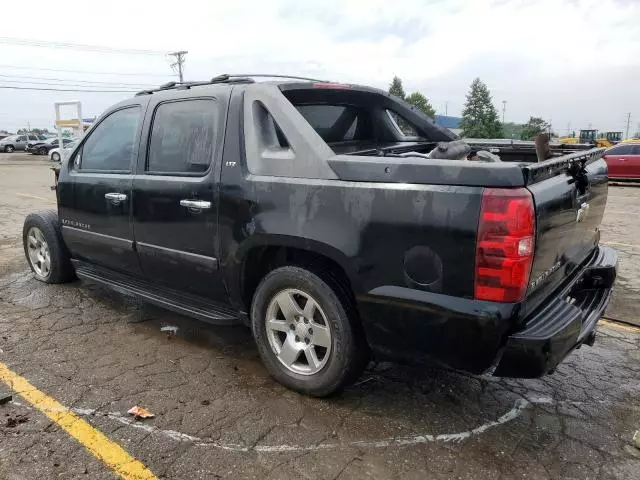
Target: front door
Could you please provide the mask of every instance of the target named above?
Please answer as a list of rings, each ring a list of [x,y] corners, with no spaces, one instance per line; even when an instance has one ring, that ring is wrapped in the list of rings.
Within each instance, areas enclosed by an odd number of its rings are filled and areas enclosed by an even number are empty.
[[[143,133],[147,143],[139,158],[138,172],[133,181],[133,210],[136,245],[144,275],[148,280],[163,284],[171,288],[217,301],[227,301],[218,263],[217,229],[217,184],[214,163],[222,147],[224,126],[225,102],[223,98],[210,96],[204,97],[196,92],[186,91],[184,99],[165,101],[152,97]]]
[[[143,105],[132,105],[109,113],[92,129],[66,165],[62,166],[58,187],[58,205],[63,237],[73,257],[97,265],[105,267],[124,273],[142,276],[134,246],[133,228],[131,220],[132,170],[137,156],[143,112]]]
[[[22,135],[16,138],[15,145],[14,145],[16,150],[25,150],[27,142],[27,137],[26,135]]]

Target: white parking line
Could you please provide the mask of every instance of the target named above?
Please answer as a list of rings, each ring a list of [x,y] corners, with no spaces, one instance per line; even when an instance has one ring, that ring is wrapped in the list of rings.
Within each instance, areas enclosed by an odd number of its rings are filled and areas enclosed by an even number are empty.
[[[298,452],[352,448],[383,448],[395,446],[402,446],[436,442],[460,442],[483,433],[495,427],[505,424],[518,418],[527,407],[537,404],[547,404],[555,403],[554,399],[543,397],[535,397],[527,399],[521,398],[516,400],[512,408],[495,420],[487,422],[470,430],[456,433],[424,434],[402,436],[370,441],[356,441],[340,443],[324,443],[313,445],[303,445],[291,444],[246,446],[239,444],[221,442],[193,436],[172,430],[161,429],[155,426],[142,423],[118,412],[101,412],[91,409],[76,408],[70,409],[76,414],[82,416],[98,416],[110,419],[133,428],[144,430],[148,433],[161,435],[178,442],[189,442],[201,447],[207,447],[236,452],[280,453],[289,452]],[[28,407],[17,402],[12,402],[13,404]]]

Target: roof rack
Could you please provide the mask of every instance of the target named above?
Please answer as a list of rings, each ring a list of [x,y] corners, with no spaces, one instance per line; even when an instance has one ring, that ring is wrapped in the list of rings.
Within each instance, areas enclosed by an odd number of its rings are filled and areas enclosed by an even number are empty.
[[[252,77],[259,78],[278,78],[300,80],[316,82],[324,82],[327,80],[320,80],[307,77],[273,74],[221,74],[208,81],[182,82],[168,82],[155,89],[142,90],[136,93],[136,96],[151,94],[161,91],[177,89],[188,89],[194,86],[199,86],[223,83],[255,83]]]

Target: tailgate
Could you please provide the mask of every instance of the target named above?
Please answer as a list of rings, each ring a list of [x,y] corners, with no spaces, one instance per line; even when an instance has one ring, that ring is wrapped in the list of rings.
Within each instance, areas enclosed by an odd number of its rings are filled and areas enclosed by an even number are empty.
[[[599,226],[602,220],[606,204],[608,184],[607,165],[601,155],[604,149],[594,149],[581,154],[574,154],[534,165],[524,168],[527,181],[527,187],[532,194],[536,212],[536,235],[534,259],[527,292],[527,307],[533,308],[564,282],[589,256],[597,246],[600,236]]]

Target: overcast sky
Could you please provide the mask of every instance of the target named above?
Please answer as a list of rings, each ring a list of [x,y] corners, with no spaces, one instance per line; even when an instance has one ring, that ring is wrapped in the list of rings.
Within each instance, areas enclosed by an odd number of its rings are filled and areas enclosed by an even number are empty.
[[[418,90],[427,96],[439,114],[444,112],[447,101],[449,115],[459,115],[471,80],[478,76],[488,85],[498,110],[506,99],[506,121],[525,122],[531,114],[551,121],[556,131],[564,135],[570,122],[572,129],[592,127],[602,130],[625,130],[627,112],[632,112],[632,133],[640,127],[640,0],[463,0],[429,1],[405,0],[295,0],[216,2],[209,0],[183,0],[179,2],[140,0],[69,3],[59,10],[50,1],[32,0],[27,10],[4,21],[10,8],[0,10],[0,86],[43,88],[136,90],[145,85],[156,85],[175,79],[165,55],[92,52],[74,48],[47,48],[14,44],[16,39],[74,43],[160,52],[187,50],[186,79],[206,79],[220,73],[287,73],[386,88],[394,74],[402,78],[407,93]],[[53,101],[82,100],[85,116],[97,115],[110,105],[132,94],[124,92],[88,93],[0,89],[0,129],[14,130],[27,124],[51,128],[54,120]],[[41,21],[35,29],[29,19],[36,12]],[[68,69],[103,73],[68,73]],[[63,19],[57,22],[55,13],[63,11]]]

